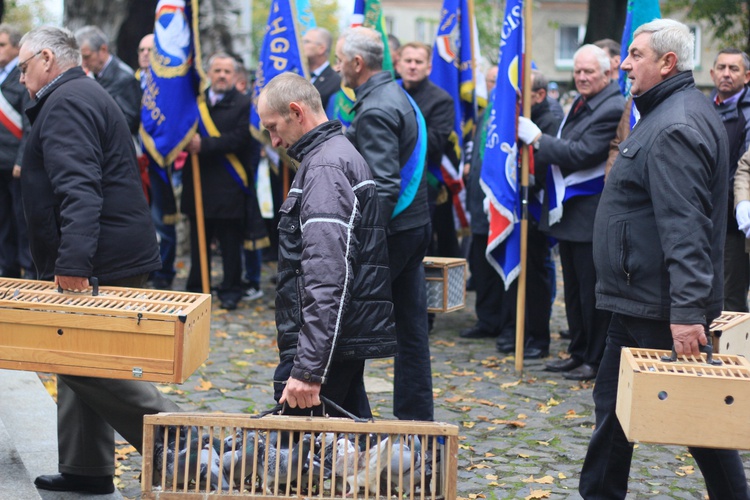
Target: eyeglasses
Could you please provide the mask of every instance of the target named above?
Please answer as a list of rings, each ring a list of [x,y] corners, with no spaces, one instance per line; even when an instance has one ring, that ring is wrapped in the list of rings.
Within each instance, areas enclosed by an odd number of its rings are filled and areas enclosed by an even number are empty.
[[[30,61],[42,53],[43,49],[42,49],[20,63],[18,65],[20,72],[25,75]]]

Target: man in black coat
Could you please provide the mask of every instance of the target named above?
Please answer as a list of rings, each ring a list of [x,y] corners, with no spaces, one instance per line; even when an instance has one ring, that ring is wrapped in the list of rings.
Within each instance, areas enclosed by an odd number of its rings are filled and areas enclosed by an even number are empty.
[[[226,53],[217,53],[209,59],[208,77],[211,85],[205,94],[206,106],[202,110],[206,133],[195,133],[186,147],[188,153],[199,155],[200,173],[206,241],[208,245],[215,236],[220,246],[223,268],[223,279],[217,291],[222,307],[228,310],[236,309],[243,295],[241,251],[244,239],[244,225],[250,190],[254,188],[251,164],[253,154],[257,153],[257,141],[252,141],[249,129],[249,117],[251,98],[238,92],[235,88],[237,61]],[[185,168],[183,175],[183,188],[181,210],[191,218],[191,268],[187,283],[187,290],[201,291],[201,276],[192,168]]]
[[[145,283],[148,273],[160,267],[158,247],[146,200],[141,189],[134,146],[124,118],[116,103],[99,84],[88,78],[80,67],[80,54],[72,33],[62,28],[42,27],[33,30],[22,38],[19,52],[21,79],[35,103],[26,111],[32,126],[25,149],[22,189],[33,259],[42,279],[52,280],[67,293],[87,291],[90,277],[95,276],[105,285],[137,287]],[[167,411],[179,411],[178,406],[165,398],[152,384],[132,381],[58,375],[58,433],[59,475],[39,476],[34,483],[39,489],[103,494],[113,492],[114,454],[114,429],[141,452],[143,443],[143,415]]]
[[[30,254],[26,223],[22,206],[20,180],[23,152],[30,125],[24,111],[29,102],[28,93],[19,80],[20,72],[17,67],[21,33],[9,24],[0,24],[0,99],[2,103],[0,107],[0,178],[0,276],[16,278],[23,277],[33,279],[36,275]]]
[[[608,176],[594,220],[594,254],[597,276],[596,294],[597,306],[614,313],[607,335],[607,343],[593,393],[596,422],[580,476],[579,491],[585,500],[626,499],[634,445],[626,437],[616,413],[622,347],[675,350],[678,355],[700,356],[699,346],[707,344],[708,325],[723,311],[723,248],[726,229],[729,159],[727,133],[716,112],[695,85],[692,71],[694,39],[688,27],[674,20],[661,19],[639,26],[621,68],[628,73],[634,102],[642,118],[619,146],[620,152]],[[748,500],[750,493],[742,460],[737,450],[689,447],[690,452],[703,474],[710,500]],[[686,437],[704,428],[704,418],[681,416]],[[678,419],[666,412],[652,418]],[[685,392],[690,391],[690,377],[685,377]]]
[[[614,137],[624,106],[624,100],[616,83],[610,81],[610,59],[605,51],[593,45],[583,45],[574,56],[574,73],[576,87],[580,95],[573,104],[558,134],[543,134],[530,120],[519,118],[519,136],[525,143],[533,145],[535,162],[550,165],[539,229],[558,239],[565,291],[566,314],[572,338],[568,350],[570,359],[550,361],[546,366],[548,371],[565,372],[563,377],[573,380],[589,380],[595,377],[604,349],[610,313],[596,309],[594,291],[596,280],[593,263],[592,247],[593,219],[603,186],[604,169],[610,142]],[[551,211],[550,199],[555,191],[562,199]]]
[[[92,75],[113,98],[124,114],[131,134],[137,136],[140,123],[140,114],[141,96],[140,85],[136,79],[133,70],[109,51],[109,42],[107,36],[97,26],[86,26],[76,31],[76,39],[80,48],[84,69]]]
[[[444,155],[451,155],[449,138],[454,126],[455,112],[453,100],[447,92],[428,79],[432,68],[432,50],[430,46],[416,42],[410,42],[400,47],[399,54],[398,70],[402,78],[403,87],[419,107],[424,117],[428,135],[427,154],[427,167],[439,170]],[[428,178],[428,198],[431,214],[432,228],[437,240],[430,247],[428,251],[430,255],[446,257],[460,257],[461,253],[459,248],[453,213],[453,195],[444,184],[435,181],[431,185]]]
[[[336,71],[334,71],[329,62],[332,45],[332,37],[329,31],[321,27],[315,27],[308,30],[303,37],[303,48],[304,54],[307,59],[310,77],[311,82],[320,94],[324,110],[328,109],[330,99],[338,92],[341,86],[341,78]]]
[[[365,360],[392,356],[397,350],[390,288],[382,285],[389,282],[388,260],[385,227],[380,219],[377,190],[367,163],[342,134],[340,122],[327,120],[317,90],[301,77],[292,73],[286,73],[271,80],[259,96],[258,109],[263,125],[269,132],[273,146],[287,148],[288,154],[300,163],[287,198],[281,208],[276,315],[280,361],[274,375],[275,399],[294,408],[306,409],[320,405],[319,395],[325,396],[351,413],[365,419],[372,416],[364,384]],[[338,412],[328,406],[325,412],[338,417]]]
[[[380,35],[372,29],[360,27],[348,30],[339,38],[336,48],[337,65],[344,84],[355,89],[357,100],[354,106],[355,118],[345,135],[365,159],[371,170],[378,192],[381,220],[387,228],[387,239],[398,348],[394,369],[394,414],[398,419],[419,420],[433,420],[434,413],[427,319],[427,303],[423,259],[431,237],[431,233],[422,152],[417,145],[427,140],[426,131],[420,129],[421,111],[409,101],[404,91],[382,67],[384,48]]]

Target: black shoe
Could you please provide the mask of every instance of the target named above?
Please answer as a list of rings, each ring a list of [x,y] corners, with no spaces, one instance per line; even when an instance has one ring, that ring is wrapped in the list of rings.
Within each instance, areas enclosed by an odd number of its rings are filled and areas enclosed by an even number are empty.
[[[575,369],[582,365],[582,361],[572,357],[571,358],[554,360],[546,363],[544,370],[552,372],[567,372],[571,370]]]
[[[221,302],[221,307],[222,309],[226,309],[227,311],[236,310],[238,306],[238,301],[234,300],[228,299]]]
[[[578,367],[563,374],[564,379],[573,380],[586,381],[595,379],[597,374],[597,369],[591,365],[583,363]]]
[[[85,476],[62,473],[64,474],[38,476],[35,480],[34,484],[39,489],[54,491],[68,491],[83,492],[95,494],[110,494],[114,492],[113,476]]]
[[[487,338],[494,337],[497,335],[490,331],[481,328],[477,326],[472,326],[474,327],[467,328],[461,331],[458,335],[462,338],[468,339]]]
[[[549,356],[549,351],[545,350],[535,347],[526,347],[524,350],[524,359],[538,359],[545,358]]]
[[[560,330],[559,335],[561,339],[571,339],[572,336],[570,330],[568,329],[563,329],[565,330]]]

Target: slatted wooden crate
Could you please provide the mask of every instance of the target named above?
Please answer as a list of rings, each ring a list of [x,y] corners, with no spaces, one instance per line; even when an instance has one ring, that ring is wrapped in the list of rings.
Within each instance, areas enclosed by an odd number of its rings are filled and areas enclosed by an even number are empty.
[[[452,258],[427,256],[423,260],[425,272],[428,312],[449,312],[465,308],[466,296],[467,262],[462,258]]]
[[[663,350],[622,348],[616,413],[628,440],[639,442],[733,449],[750,449],[750,427],[745,424],[750,416],[750,363],[745,358],[733,355],[713,355],[714,359],[721,361],[719,366],[707,364],[705,353],[699,359],[681,357],[675,362],[664,362],[661,357],[672,353]]]
[[[750,359],[750,314],[741,312],[723,311],[721,315],[713,321],[710,327],[710,331],[713,338],[713,345],[716,353],[740,355]]]
[[[96,377],[182,383],[207,359],[209,345],[211,296],[205,294],[117,287],[99,287],[99,295],[60,293],[52,282],[0,278],[0,368]]]
[[[455,425],[431,422],[395,421],[355,422],[349,419],[320,417],[298,417],[274,415],[257,418],[242,414],[165,413],[145,416],[142,479],[142,498],[160,500],[210,498],[257,499],[300,498],[330,500],[346,498],[383,499],[394,498],[405,499],[454,500],[456,496],[458,429]]]

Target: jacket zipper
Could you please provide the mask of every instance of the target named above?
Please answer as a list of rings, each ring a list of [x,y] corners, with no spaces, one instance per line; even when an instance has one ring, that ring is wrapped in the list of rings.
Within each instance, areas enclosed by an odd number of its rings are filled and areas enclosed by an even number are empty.
[[[621,237],[621,269],[625,275],[626,279],[626,285],[630,286],[631,282],[631,273],[627,269],[626,262],[628,250],[627,245],[627,224],[623,222],[622,226]]]

